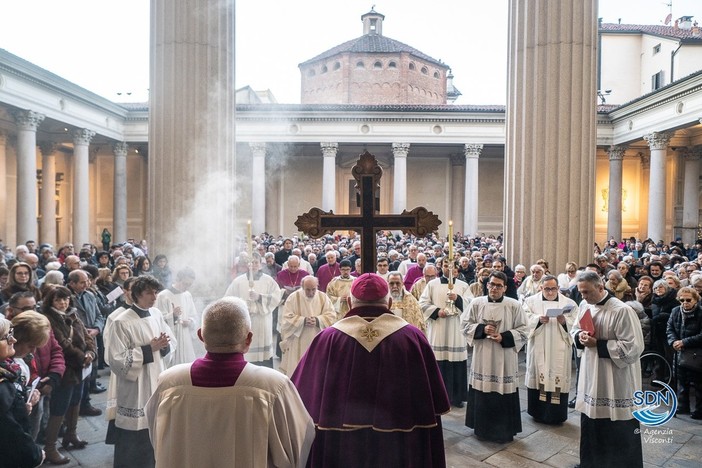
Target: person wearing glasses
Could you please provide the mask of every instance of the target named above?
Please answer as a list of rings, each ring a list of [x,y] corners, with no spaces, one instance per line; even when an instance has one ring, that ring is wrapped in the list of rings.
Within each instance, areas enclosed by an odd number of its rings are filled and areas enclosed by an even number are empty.
[[[575,409],[581,413],[580,468],[621,466],[643,467],[642,444],[639,423],[634,417],[633,392],[642,388],[640,358],[644,348],[643,332],[636,312],[606,290],[599,275],[589,271],[581,274],[578,279],[577,287],[583,299],[575,324],[571,333],[578,348],[583,350],[580,368]],[[592,318],[583,320],[587,313]]]
[[[38,303],[41,299],[41,294],[39,290],[34,284],[31,266],[22,262],[18,262],[11,267],[9,276],[8,283],[0,292],[2,299],[0,302],[7,302],[14,293],[28,291],[32,293]]]
[[[694,288],[684,287],[678,291],[677,298],[681,305],[674,308],[667,324],[667,337],[668,343],[678,355],[675,363],[679,363],[680,353],[687,349],[698,349],[702,352],[702,309],[699,304],[700,296]],[[678,384],[678,409],[676,414],[690,414],[691,406],[690,402],[691,384],[695,386],[695,409],[691,414],[691,418],[697,420],[702,419],[702,373],[682,367],[677,365],[676,373]]]
[[[526,385],[528,390],[528,412],[536,421],[547,424],[560,424],[568,418],[568,400],[571,383],[571,359],[573,340],[569,334],[577,314],[577,304],[559,292],[558,278],[547,274],[542,281],[541,294],[532,295],[524,301],[523,307],[527,315],[530,332],[527,345]]]
[[[526,343],[528,334],[527,317],[518,300],[505,296],[507,277],[503,272],[493,271],[487,279],[488,295],[475,298],[461,317],[461,328],[469,346],[473,347],[466,414],[465,425],[474,429],[477,439],[503,443],[511,442],[514,436],[522,430],[517,382],[518,378],[518,352]]]
[[[1,458],[0,462],[3,466],[34,467],[41,465],[44,460],[44,453],[35,443],[30,434],[30,423],[26,400],[26,396],[18,390],[17,385],[20,381],[21,375],[21,368],[11,359],[15,354],[14,346],[16,342],[11,322],[0,316],[0,450]]]

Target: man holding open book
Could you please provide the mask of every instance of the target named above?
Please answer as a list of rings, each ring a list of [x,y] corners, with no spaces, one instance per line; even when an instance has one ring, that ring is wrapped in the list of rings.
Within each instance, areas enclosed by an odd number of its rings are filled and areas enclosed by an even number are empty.
[[[580,467],[625,466],[630,467],[643,466],[639,421],[634,418],[633,393],[641,388],[640,356],[644,348],[643,334],[636,313],[629,307],[605,290],[599,275],[593,272],[584,272],[578,279],[577,287],[583,299],[572,334],[577,347],[583,349],[575,410],[581,412]]]

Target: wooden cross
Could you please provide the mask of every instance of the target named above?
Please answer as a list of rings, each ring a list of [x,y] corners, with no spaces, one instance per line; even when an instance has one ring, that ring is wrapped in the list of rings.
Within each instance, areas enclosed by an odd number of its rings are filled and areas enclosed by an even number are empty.
[[[303,232],[315,239],[339,230],[351,230],[361,233],[361,248],[362,270],[365,273],[375,272],[376,260],[376,233],[380,230],[400,230],[405,233],[423,236],[436,231],[441,222],[435,214],[422,207],[418,207],[409,212],[405,210],[400,214],[387,214],[383,215],[376,213],[375,194],[382,176],[382,169],[378,164],[375,156],[365,151],[351,171],[356,181],[356,188],[360,194],[360,201],[361,211],[360,215],[335,215],[332,211],[326,212],[318,208],[312,208],[309,212],[299,216],[295,224],[299,231]]]

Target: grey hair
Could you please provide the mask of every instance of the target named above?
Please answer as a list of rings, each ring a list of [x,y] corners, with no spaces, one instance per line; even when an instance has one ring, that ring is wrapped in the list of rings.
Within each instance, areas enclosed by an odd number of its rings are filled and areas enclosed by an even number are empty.
[[[251,332],[251,320],[247,305],[245,301],[239,298],[227,296],[208,305],[203,312],[202,317],[202,336],[206,346],[214,348],[231,347],[243,347],[249,332]]]
[[[655,289],[661,286],[664,286],[666,290],[666,293],[670,291],[671,287],[670,286],[665,279],[658,279],[653,285],[653,289]]]
[[[12,325],[11,321],[3,317],[0,317],[0,338],[1,338],[8,334],[10,329]]]
[[[590,271],[584,271],[578,276],[577,283],[585,282],[589,283],[595,286],[602,286],[602,280],[600,276],[596,272]]]

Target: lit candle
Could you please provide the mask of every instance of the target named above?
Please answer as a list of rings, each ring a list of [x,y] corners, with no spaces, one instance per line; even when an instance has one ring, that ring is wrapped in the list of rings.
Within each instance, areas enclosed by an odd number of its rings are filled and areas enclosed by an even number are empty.
[[[449,252],[448,256],[451,263],[452,264],[454,256],[453,253],[453,224],[452,220],[449,220],[448,225],[448,236],[449,248]]]

